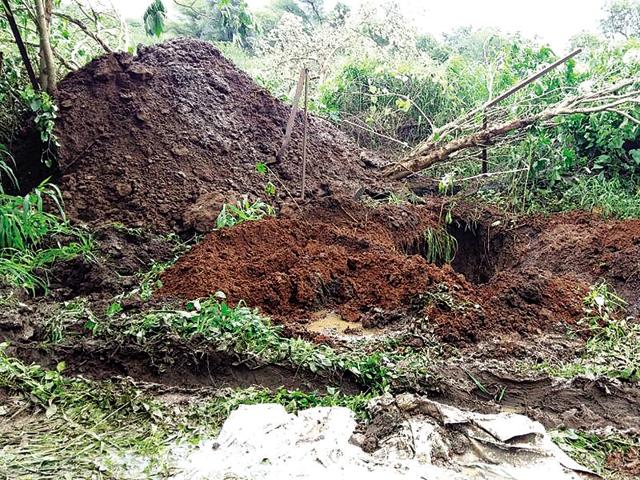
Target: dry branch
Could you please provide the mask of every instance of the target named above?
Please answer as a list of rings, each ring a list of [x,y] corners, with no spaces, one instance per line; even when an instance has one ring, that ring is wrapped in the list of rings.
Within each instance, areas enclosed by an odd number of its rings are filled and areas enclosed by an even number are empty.
[[[390,178],[401,179],[417,171],[422,170],[434,164],[448,161],[453,155],[464,150],[483,147],[506,141],[511,133],[524,131],[534,125],[546,127],[553,126],[557,117],[578,114],[593,114],[607,111],[622,115],[630,121],[639,122],[627,109],[640,106],[640,77],[632,77],[594,92],[570,97],[539,112],[535,112],[517,119],[505,119],[506,110],[498,110],[502,119],[498,124],[478,130],[476,119],[478,111],[474,110],[433,132],[431,136],[412,150],[403,161],[390,167],[385,173]],[[457,136],[451,140],[442,141]]]
[[[60,12],[54,12],[53,14],[58,17],[64,19],[80,28],[85,34],[99,44],[102,49],[107,53],[112,53],[111,48],[96,34],[89,29],[83,22],[64,13]]]

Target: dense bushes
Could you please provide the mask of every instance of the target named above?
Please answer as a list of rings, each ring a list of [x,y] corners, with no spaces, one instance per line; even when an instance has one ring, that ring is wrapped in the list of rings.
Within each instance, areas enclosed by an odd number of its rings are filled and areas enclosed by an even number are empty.
[[[379,133],[409,143],[418,141],[432,132],[432,125],[446,121],[449,115],[444,84],[438,79],[436,74],[422,71],[409,65],[391,67],[380,60],[366,59],[349,62],[335,77],[321,86],[318,105],[318,111],[336,121],[344,119],[357,124],[366,126]],[[347,124],[343,124],[344,130],[353,131],[362,144],[368,146],[388,145],[389,141],[382,137]]]

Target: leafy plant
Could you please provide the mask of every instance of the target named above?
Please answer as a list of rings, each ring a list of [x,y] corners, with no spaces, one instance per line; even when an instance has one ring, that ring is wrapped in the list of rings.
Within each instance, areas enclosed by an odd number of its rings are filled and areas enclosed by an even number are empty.
[[[32,87],[27,87],[22,92],[22,99],[28,106],[30,110],[35,116],[34,120],[36,127],[39,131],[41,140],[46,147],[46,151],[43,156],[43,162],[51,168],[53,155],[52,148],[59,146],[57,138],[54,133],[55,123],[57,116],[58,108],[55,104],[53,98],[47,93],[43,91],[34,91]]]
[[[45,183],[24,196],[14,196],[2,193],[0,197],[0,281],[34,292],[38,289],[46,289],[47,281],[40,276],[48,266],[58,261],[65,261],[82,254],[90,256],[93,246],[91,238],[81,230],[70,226],[64,215],[60,193],[57,187]],[[49,203],[57,210],[57,214],[48,212],[45,207],[45,203]]]
[[[386,390],[392,381],[411,383],[428,376],[430,361],[427,355],[412,352],[392,353],[338,352],[328,346],[316,344],[305,340],[285,337],[281,334],[281,327],[272,325],[269,320],[241,303],[234,307],[213,298],[190,302],[185,310],[165,310],[130,316],[124,315],[106,329],[102,328],[100,334],[108,335],[112,338],[120,331],[124,338],[135,338],[141,345],[154,344],[176,335],[183,340],[240,356],[246,364],[282,364],[330,376],[349,373],[371,390],[380,392]],[[120,328],[117,322],[123,323]]]
[[[584,300],[584,309],[585,315],[578,324],[584,325],[590,336],[579,358],[575,361],[556,365],[545,363],[537,367],[553,375],[565,377],[572,377],[582,374],[603,375],[624,380],[633,381],[640,380],[640,323],[631,318],[624,318],[623,313],[625,304],[624,300],[611,291],[606,283],[602,282],[593,286]]]
[[[587,467],[594,470],[598,475],[602,475],[607,478],[607,473],[610,473],[607,464],[609,457],[613,455],[620,454],[624,455],[632,450],[640,451],[640,439],[616,433],[606,433],[600,434],[572,429],[564,429],[551,432],[552,440],[575,460]]]
[[[269,205],[259,200],[251,203],[246,196],[235,204],[224,204],[221,211],[216,220],[216,225],[218,229],[235,226],[246,221],[253,221],[260,220],[268,216],[275,216],[275,210]]]
[[[424,255],[427,261],[431,263],[437,263],[441,262],[450,263],[455,257],[457,250],[457,240],[442,227],[438,227],[434,228],[430,227],[425,230],[424,235],[425,248]]]
[[[143,17],[145,31],[148,36],[153,36],[160,37],[165,30],[165,24],[167,13],[166,8],[161,0],[153,0],[146,10]]]

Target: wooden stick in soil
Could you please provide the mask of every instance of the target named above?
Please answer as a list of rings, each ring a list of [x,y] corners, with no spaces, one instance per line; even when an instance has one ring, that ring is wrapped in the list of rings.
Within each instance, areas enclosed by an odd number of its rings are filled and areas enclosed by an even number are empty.
[[[306,165],[307,157],[307,140],[308,118],[308,68],[304,68],[304,112],[303,135],[303,149],[302,170],[301,193],[301,198],[304,202],[305,196]]]
[[[25,66],[29,79],[34,90],[38,91],[40,87],[36,77],[24,43],[19,30],[9,3],[8,0],[3,0],[3,4],[6,16],[23,62]]]
[[[305,68],[301,69],[294,97],[291,112],[287,124],[284,138],[281,146],[276,155],[274,160],[266,162],[268,165],[280,162],[282,159],[290,141],[293,128],[298,111],[298,106],[302,90],[303,84],[305,80]]]

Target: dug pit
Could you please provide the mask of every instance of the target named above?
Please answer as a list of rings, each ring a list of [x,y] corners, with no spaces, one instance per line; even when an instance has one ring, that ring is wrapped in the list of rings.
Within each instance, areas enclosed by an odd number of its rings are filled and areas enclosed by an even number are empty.
[[[577,235],[601,238],[606,222],[591,220],[589,232],[575,230],[575,222],[584,222],[584,216],[560,216],[545,225],[539,217],[530,217],[515,224],[487,210],[473,221],[460,215],[449,226],[450,233],[457,239],[458,251],[452,263],[426,261],[428,246],[416,249],[415,244],[424,242],[427,229],[440,229],[440,209],[435,200],[431,205],[366,207],[355,201],[328,198],[282,218],[271,218],[213,232],[163,274],[159,296],[186,300],[224,292],[231,303],[245,301],[285,326],[291,334],[309,334],[309,325],[320,311],[329,311],[360,328],[402,328],[410,321],[452,343],[474,342],[501,333],[523,335],[565,331],[583,316],[582,301],[592,283],[603,277],[619,288],[619,265],[609,265],[615,275],[606,275],[607,261],[615,249],[638,254],[638,243],[610,245],[602,256],[589,256],[591,263],[572,269],[570,255],[555,257],[545,254],[549,249],[568,250],[564,245],[576,243],[574,238],[561,239],[549,231],[574,229]],[[638,227],[638,221],[629,221],[616,224],[627,235],[617,235],[619,240],[627,239]],[[637,291],[627,296],[632,306],[637,300]],[[579,256],[585,253],[574,248],[573,255]]]

